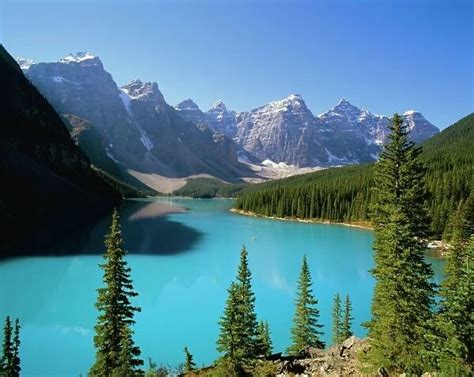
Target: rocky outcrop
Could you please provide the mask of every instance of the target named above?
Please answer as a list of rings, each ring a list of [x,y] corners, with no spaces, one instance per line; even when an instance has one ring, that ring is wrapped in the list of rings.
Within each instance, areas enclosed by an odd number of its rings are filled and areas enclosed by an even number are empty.
[[[276,367],[276,376],[282,376],[298,375],[307,376],[356,376],[360,375],[359,369],[360,367],[358,359],[359,353],[366,353],[369,348],[367,339],[359,339],[353,336],[344,341],[341,345],[334,346],[326,350],[315,349],[310,347],[304,350],[296,357],[284,357],[280,359],[272,360]]]

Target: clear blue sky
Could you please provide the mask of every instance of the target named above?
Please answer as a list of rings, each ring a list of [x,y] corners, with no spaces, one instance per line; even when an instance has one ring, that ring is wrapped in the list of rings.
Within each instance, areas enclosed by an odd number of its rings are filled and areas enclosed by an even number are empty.
[[[218,1],[62,0],[0,0],[0,40],[14,56],[25,56],[37,61],[57,60],[70,52],[89,51],[101,58],[106,68],[120,85],[135,78],[157,81],[168,102],[174,104],[188,97],[193,98],[205,111],[216,99],[221,99],[232,109],[247,110],[292,93],[301,94],[315,115],[332,107],[343,96],[353,103],[377,113],[389,114],[410,109],[419,110],[441,129],[474,110],[474,1],[465,0],[387,1],[289,1]]]

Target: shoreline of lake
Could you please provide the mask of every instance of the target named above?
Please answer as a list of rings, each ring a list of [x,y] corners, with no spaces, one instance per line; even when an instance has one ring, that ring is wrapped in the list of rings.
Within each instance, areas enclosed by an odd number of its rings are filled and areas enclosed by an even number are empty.
[[[268,216],[259,214],[249,211],[240,210],[235,208],[231,208],[230,212],[241,215],[246,216],[252,217],[269,219],[276,220],[288,221],[304,223],[309,223],[329,225],[341,225],[349,227],[358,228],[373,231],[373,227],[369,226],[369,223],[361,222],[354,223],[340,222],[333,222],[328,220],[306,219],[302,219],[291,217],[286,217]]]

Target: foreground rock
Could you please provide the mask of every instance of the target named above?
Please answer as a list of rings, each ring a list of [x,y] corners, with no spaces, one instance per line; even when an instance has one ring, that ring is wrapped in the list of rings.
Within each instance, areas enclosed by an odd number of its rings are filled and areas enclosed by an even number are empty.
[[[322,350],[309,348],[301,352],[299,357],[293,358],[276,360],[275,363],[277,367],[277,376],[301,375],[304,376],[353,376],[360,375],[359,371],[360,367],[357,355],[368,351],[369,347],[367,339],[359,339],[353,336],[344,341],[341,345],[333,346],[326,350]]]

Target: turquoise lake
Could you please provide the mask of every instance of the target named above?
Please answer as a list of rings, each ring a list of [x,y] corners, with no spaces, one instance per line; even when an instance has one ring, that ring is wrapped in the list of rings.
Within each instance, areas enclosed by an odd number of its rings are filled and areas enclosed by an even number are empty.
[[[372,265],[372,231],[338,225],[312,224],[247,217],[229,212],[232,200],[199,200],[176,198],[160,198],[147,200],[127,201],[121,210],[123,232],[129,254],[128,259],[135,288],[140,293],[134,303],[143,309],[136,316],[135,341],[140,346],[144,360],[149,357],[159,363],[175,365],[183,361],[183,349],[186,344],[199,366],[213,361],[218,355],[214,346],[219,332],[217,322],[223,311],[228,287],[236,274],[242,244],[248,248],[258,317],[269,322],[275,351],[283,351],[289,344],[297,280],[303,255],[307,256],[313,279],[313,291],[318,300],[326,341],[330,340],[332,302],[335,293],[349,294],[353,303],[354,329],[356,336],[364,336],[366,331],[359,325],[370,317],[370,304],[374,282],[368,271]],[[21,342],[22,376],[85,376],[94,358],[93,331],[97,314],[95,309],[96,289],[101,286],[101,271],[97,265],[102,262],[103,238],[109,224],[109,218],[101,220],[84,234],[80,250],[74,250],[75,256],[20,258],[0,261],[0,319],[8,315],[21,318]],[[442,260],[430,258],[438,282],[441,276]]]

